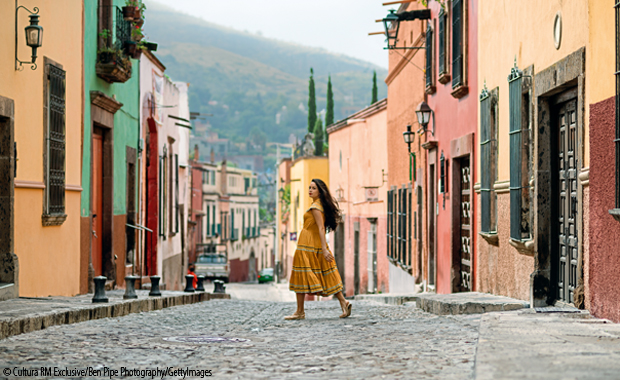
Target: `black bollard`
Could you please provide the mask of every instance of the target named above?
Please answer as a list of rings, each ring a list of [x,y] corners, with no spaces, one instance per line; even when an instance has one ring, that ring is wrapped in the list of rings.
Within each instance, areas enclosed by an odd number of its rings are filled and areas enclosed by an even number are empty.
[[[204,292],[205,290],[203,283],[206,277],[203,275],[198,275],[197,278],[197,284],[196,291]]]
[[[151,289],[149,293],[149,296],[160,296],[162,295],[160,291],[159,284],[161,278],[160,276],[152,275],[154,276],[150,276],[151,285]]]
[[[225,293],[225,289],[224,282],[221,280],[214,280],[213,282],[214,286],[214,290],[213,293]]]
[[[92,297],[92,302],[95,303],[106,303],[108,302],[108,298],[106,297],[105,290],[105,285],[107,278],[104,276],[98,276],[93,278],[95,285],[95,293],[93,299]]]
[[[138,297],[135,292],[135,281],[139,278],[136,276],[131,276],[133,275],[129,276],[126,276],[125,279],[126,291],[123,297],[125,299],[137,299]]]
[[[195,290],[193,287],[193,282],[194,276],[189,274],[187,274],[186,276],[185,274],[186,282],[186,288],[185,286],[184,292],[195,292]]]

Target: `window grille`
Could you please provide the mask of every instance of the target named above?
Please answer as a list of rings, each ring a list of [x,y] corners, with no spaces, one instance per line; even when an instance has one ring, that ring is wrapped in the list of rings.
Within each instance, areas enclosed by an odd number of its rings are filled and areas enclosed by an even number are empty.
[[[65,116],[66,110],[65,106],[66,94],[66,72],[59,67],[49,64],[48,69],[48,127],[46,139],[47,139],[47,174],[46,195],[47,215],[65,215]]]
[[[429,22],[426,33],[426,88],[432,88],[434,80],[433,75],[433,31]]]
[[[414,233],[412,229],[412,215],[413,217],[412,208],[412,193],[410,189],[408,192],[408,211],[407,220],[408,224],[407,243],[408,248],[407,255],[407,261],[406,263],[411,269],[412,265],[412,254],[411,250],[413,244],[412,237]]]
[[[175,178],[175,228],[174,232],[177,233],[180,231],[180,215],[179,192],[179,169],[178,154],[174,154],[175,170],[175,174],[174,172]]]
[[[616,208],[620,209],[620,0],[615,5],[616,36],[616,70],[615,74],[616,78],[616,131],[615,145],[616,167]]]
[[[453,68],[452,66],[453,74],[452,87],[455,88],[464,84],[463,77],[463,0],[453,0],[452,5],[452,48],[453,54],[452,53]]]
[[[442,7],[440,11],[438,19],[439,19],[438,28],[438,44],[439,42],[438,51],[438,55],[439,75],[447,73],[446,56],[446,33],[447,15]]]
[[[520,241],[522,240],[522,230],[521,226],[522,218],[522,136],[522,84],[523,74],[515,65],[508,78],[509,84],[509,120],[510,158],[510,237]]]
[[[481,120],[480,133],[481,178],[481,186],[480,190],[481,198],[481,232],[492,232],[491,221],[491,199],[492,191],[491,156],[492,143],[491,126],[491,96],[485,85],[480,96],[480,115]]]
[[[393,194],[393,190],[388,190],[387,199],[387,249],[388,257],[393,258],[393,253],[392,249],[393,245],[392,246],[393,238],[393,204],[392,200]]]

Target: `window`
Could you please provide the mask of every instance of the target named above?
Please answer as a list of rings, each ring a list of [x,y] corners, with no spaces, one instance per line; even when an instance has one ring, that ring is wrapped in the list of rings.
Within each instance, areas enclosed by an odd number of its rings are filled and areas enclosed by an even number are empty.
[[[58,225],[63,223],[66,217],[65,210],[65,132],[66,72],[60,67],[51,63],[46,65],[46,111],[45,150],[45,184],[44,225]]]
[[[387,215],[387,251],[389,259],[394,257],[393,252],[393,225],[394,227],[393,220],[393,196],[394,190],[388,190],[387,199],[387,208],[388,206]]]
[[[466,30],[466,0],[453,0],[452,5],[452,86],[453,90],[452,95],[458,99],[467,94],[466,58],[466,40],[467,36],[465,32]]]
[[[490,93],[487,89],[485,84],[480,96],[480,113],[481,117],[480,136],[481,178],[481,232],[486,233],[495,233],[497,230],[497,196],[494,190],[494,184],[497,178],[497,151],[496,138],[497,114],[496,110],[497,102],[497,89]]]
[[[433,35],[433,31],[430,21],[427,27],[425,45],[426,43],[426,64],[425,68],[426,76],[426,93],[431,94],[435,92],[434,79],[433,51],[434,43]]]
[[[388,257],[392,263],[411,273],[411,250],[412,240],[411,236],[412,232],[410,216],[411,214],[411,189],[408,188],[394,189],[388,191],[387,230],[387,245]]]
[[[438,70],[439,74],[438,81],[443,84],[448,83],[450,79],[448,71],[447,56],[447,34],[448,16],[443,7],[440,11],[438,19],[438,66],[439,66]]]
[[[175,211],[174,209],[175,215],[175,224],[173,232],[177,234],[180,230],[180,215],[179,192],[179,169],[178,154],[174,154],[174,165],[175,187]]]
[[[209,236],[213,235],[212,234],[211,223],[211,207],[207,204],[206,208],[205,206],[206,212],[206,234],[204,235]]]
[[[531,239],[530,206],[530,179],[529,160],[530,152],[529,147],[530,143],[529,118],[529,93],[524,93],[523,80],[523,72],[515,65],[509,77],[509,112],[510,166],[510,212],[511,216],[510,233],[511,238],[518,241]]]
[[[168,179],[168,165],[167,148],[164,144],[163,154],[160,158],[160,165],[159,169],[160,173],[160,184],[159,188],[160,192],[159,197],[160,195],[160,207],[159,220],[160,224],[159,229],[159,234],[165,241],[166,237],[167,216],[168,200],[168,185],[167,187]]]

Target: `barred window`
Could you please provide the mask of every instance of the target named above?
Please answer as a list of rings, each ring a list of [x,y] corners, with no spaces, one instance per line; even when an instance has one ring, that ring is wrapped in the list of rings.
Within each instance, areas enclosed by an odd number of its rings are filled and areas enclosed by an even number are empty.
[[[65,106],[66,98],[66,72],[61,68],[52,64],[47,64],[47,123],[45,149],[46,147],[45,164],[46,168],[45,179],[45,214],[60,216],[65,215],[65,120],[66,110]]]
[[[174,233],[178,233],[180,230],[180,215],[179,192],[179,165],[178,154],[174,154],[174,164],[175,186],[175,224]]]
[[[443,8],[440,11],[438,19],[438,67],[439,76],[441,76],[448,73],[447,56],[447,28],[446,28],[448,20],[447,15]]]
[[[510,212],[511,216],[510,233],[511,238],[521,241],[530,239],[531,228],[530,223],[529,148],[529,95],[523,93],[523,73],[518,68],[515,62],[515,66],[512,70],[509,78],[509,118],[510,126],[509,130],[510,146]]]
[[[387,199],[387,249],[388,257],[393,258],[393,190],[388,190]]]
[[[497,230],[497,196],[493,187],[497,177],[497,144],[496,134],[497,128],[496,111],[497,99],[487,90],[486,84],[480,95],[480,113],[481,117],[480,134],[481,179],[481,232],[486,233],[495,233]]]
[[[464,71],[464,51],[463,47],[464,39],[464,33],[463,22],[464,18],[463,5],[464,0],[453,0],[452,5],[452,59],[453,65],[452,70],[453,74],[452,87],[454,88],[465,84]]]
[[[425,40],[426,48],[426,64],[425,68],[426,78],[426,93],[433,93],[434,89],[433,56],[433,46],[434,48],[433,40],[433,30],[429,21],[426,33],[426,42]]]

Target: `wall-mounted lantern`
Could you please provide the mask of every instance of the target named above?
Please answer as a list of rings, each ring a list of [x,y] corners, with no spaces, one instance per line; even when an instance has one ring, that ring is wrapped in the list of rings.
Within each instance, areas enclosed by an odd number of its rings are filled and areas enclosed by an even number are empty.
[[[39,22],[38,7],[34,7],[34,12],[32,12],[23,6],[16,7],[15,16],[15,55],[16,65],[15,70],[20,71],[23,69],[22,64],[30,64],[32,70],[36,70],[37,66],[35,62],[37,57],[36,50],[42,46],[43,28],[38,24]],[[32,50],[32,58],[31,62],[18,60],[18,11],[21,7],[32,14],[29,15],[30,19],[30,24],[25,27],[26,39],[26,43]]]
[[[398,13],[393,9],[391,9],[386,17],[382,21],[384,25],[385,33],[387,40],[387,47],[384,49],[423,49],[426,47],[396,47],[398,34],[401,21],[412,21],[417,19],[422,20],[427,20],[431,18],[431,13],[429,9],[417,10],[406,12]]]
[[[416,168],[416,154],[411,152],[411,145],[413,142],[415,137],[415,133],[411,131],[411,125],[407,125],[407,131],[403,132],[403,137],[404,141],[407,145],[410,158],[410,166],[409,170],[410,178],[409,180],[412,181],[412,176],[414,181],[416,180],[415,170]]]
[[[418,106],[415,111],[419,123],[421,127],[418,131],[420,134],[428,132],[427,127],[430,121],[431,115],[433,118],[433,128],[431,133],[434,137],[435,129],[435,119],[433,110],[429,107],[427,103],[423,101]]]

